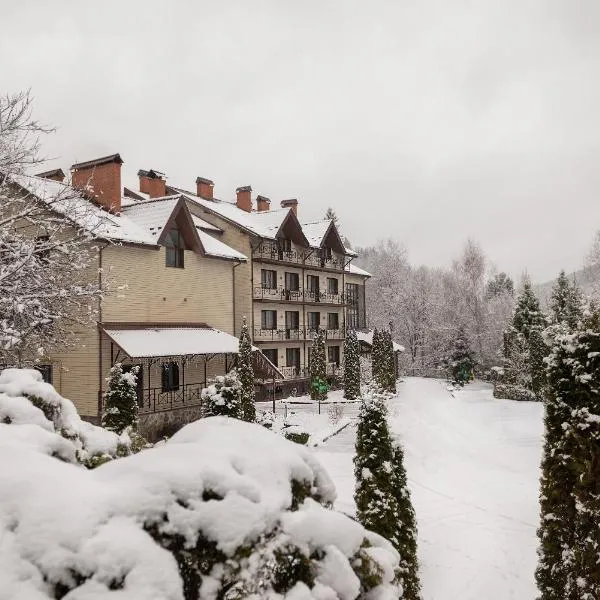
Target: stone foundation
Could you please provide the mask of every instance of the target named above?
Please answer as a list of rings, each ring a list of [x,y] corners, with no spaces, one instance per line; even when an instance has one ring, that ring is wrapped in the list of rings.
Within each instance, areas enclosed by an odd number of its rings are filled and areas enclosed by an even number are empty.
[[[185,407],[162,412],[141,414],[140,413],[138,430],[147,440],[154,443],[166,437],[170,437],[177,431],[187,424],[201,418],[201,406],[195,406],[191,407]]]

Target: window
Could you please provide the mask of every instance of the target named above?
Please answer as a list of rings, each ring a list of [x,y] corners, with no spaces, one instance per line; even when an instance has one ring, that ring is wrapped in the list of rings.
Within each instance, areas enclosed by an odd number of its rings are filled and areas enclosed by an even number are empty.
[[[319,277],[312,275],[307,275],[307,289],[309,293],[309,296],[312,301],[318,302],[320,299],[320,290]]]
[[[163,363],[162,368],[162,392],[176,391],[179,390],[179,368],[178,364],[173,362]]]
[[[263,289],[277,289],[277,274],[275,270],[271,270],[261,269],[261,284]]]
[[[339,283],[337,278],[327,278],[327,285],[328,293],[332,295],[338,295],[339,291]]]
[[[277,327],[277,311],[271,310],[262,310],[261,313],[261,328],[264,330],[275,330]]]
[[[278,366],[278,350],[276,349],[265,349],[261,351],[263,352],[263,354],[276,366]]]
[[[299,330],[299,311],[285,311],[285,324],[286,330]]]
[[[184,268],[184,252],[185,246],[183,238],[178,230],[173,229],[168,232],[166,240],[166,267]]]
[[[346,283],[346,302],[351,305],[357,305],[358,303],[359,292],[359,288],[358,284]]]
[[[338,330],[339,328],[339,317],[338,313],[328,313],[328,330]]]
[[[286,367],[296,367],[298,371],[300,367],[300,348],[286,348]]]
[[[355,304],[355,306],[349,306],[347,310],[347,325],[349,329],[354,330],[359,329],[359,313],[358,308]]]
[[[333,363],[338,367],[340,363],[340,346],[330,346],[327,348],[328,362]]]
[[[317,330],[320,326],[320,312],[308,312],[307,314],[308,328],[310,330]]]
[[[291,291],[299,291],[300,287],[299,280],[299,273],[285,272],[285,289]]]
[[[39,365],[35,366],[36,370],[41,373],[44,382],[52,384],[52,365],[48,364],[49,365]]]
[[[291,239],[281,238],[278,241],[278,246],[280,250],[280,251],[287,252],[292,252]]]
[[[50,251],[48,247],[50,236],[48,235],[40,235],[35,238],[34,250],[36,255],[38,256],[41,262],[48,262],[49,254]]]

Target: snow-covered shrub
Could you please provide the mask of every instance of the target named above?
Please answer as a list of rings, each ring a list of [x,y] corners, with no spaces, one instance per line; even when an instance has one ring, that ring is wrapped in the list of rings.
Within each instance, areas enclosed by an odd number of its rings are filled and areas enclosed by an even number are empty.
[[[19,436],[24,443],[29,439],[33,447],[38,447],[43,438],[52,447],[62,447],[61,456],[69,462],[77,461],[90,468],[117,457],[129,454],[132,450],[131,437],[126,433],[120,436],[82,420],[72,402],[58,394],[52,385],[44,382],[40,373],[33,369],[6,369],[0,372],[0,422],[14,429],[26,427],[18,432],[11,432],[11,436]],[[65,451],[66,446],[58,440],[50,441],[53,436],[61,436],[73,449],[72,453]],[[45,436],[34,428],[42,430],[52,435]],[[54,451],[48,453],[53,455]]]
[[[272,429],[275,421],[276,417],[274,413],[270,411],[263,411],[257,414],[257,423],[268,429]]]
[[[111,368],[108,380],[108,390],[104,397],[104,411],[102,417],[102,425],[105,429],[120,434],[128,428],[136,429],[138,424],[137,383],[137,374],[139,370],[139,366],[132,367],[131,371],[124,373],[121,363],[117,363]]]
[[[17,453],[0,440],[0,577],[0,597],[41,599],[54,598],[129,598],[137,600],[200,600],[264,598],[295,600],[368,598],[374,600],[403,597],[395,578],[400,556],[385,539],[364,529],[362,525],[330,508],[336,496],[333,484],[312,453],[255,424],[221,417],[202,419],[183,428],[164,444],[88,471],[56,460],[27,447]]]
[[[521,386],[508,384],[496,383],[493,390],[493,396],[498,399],[505,399],[519,401],[539,401],[539,398],[530,390]]]
[[[201,398],[202,400],[202,413],[203,417],[217,416],[228,416],[234,418],[242,418],[242,387],[235,369],[223,376],[217,376],[209,386],[202,390]]]
[[[310,437],[310,434],[304,430],[301,426],[297,425],[289,425],[282,430],[283,434],[286,439],[301,445],[306,445]]]

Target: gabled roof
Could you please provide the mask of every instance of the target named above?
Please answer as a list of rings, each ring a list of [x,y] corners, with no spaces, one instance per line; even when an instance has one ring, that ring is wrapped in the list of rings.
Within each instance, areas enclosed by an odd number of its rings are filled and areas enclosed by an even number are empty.
[[[301,226],[312,248],[323,248],[329,241],[329,247],[338,251],[338,252],[346,254],[346,250],[334,220],[327,219],[303,224]]]
[[[156,246],[156,241],[149,233],[125,216],[111,214],[85,198],[82,194],[71,187],[59,181],[32,176],[15,174],[9,176],[9,180],[16,184],[27,193],[32,195],[47,205],[49,209],[55,211],[72,221],[76,226],[88,231],[96,237],[110,240]]]

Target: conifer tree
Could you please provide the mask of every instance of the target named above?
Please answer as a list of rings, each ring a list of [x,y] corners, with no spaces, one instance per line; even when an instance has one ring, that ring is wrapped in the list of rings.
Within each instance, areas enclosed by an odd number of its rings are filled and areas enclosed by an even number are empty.
[[[576,512],[573,491],[576,476],[573,467],[573,458],[571,444],[566,436],[565,425],[569,423],[574,399],[577,393],[577,384],[571,368],[573,343],[573,335],[569,332],[566,324],[557,325],[552,333],[554,338],[551,352],[548,358],[548,384],[545,399],[545,433],[540,486],[540,499],[541,517],[538,532],[539,543],[538,554],[539,560],[536,572],[536,578],[541,600],[564,600],[578,597],[572,595],[574,590],[574,528]]]
[[[549,304],[552,322],[556,324],[566,322],[570,328],[575,328],[581,316],[582,296],[581,292],[575,283],[571,283],[567,277],[563,269],[559,275],[553,287]]]
[[[400,555],[400,578],[403,589],[403,600],[420,600],[420,587],[417,551],[417,528],[415,512],[412,503],[410,491],[408,487],[404,459],[404,454],[402,446],[399,440],[395,440],[393,451],[392,466],[393,487],[399,513],[398,544],[397,549]]]
[[[517,306],[513,318],[513,326],[516,331],[524,336],[525,340],[528,341],[531,330],[535,328],[544,329],[546,325],[546,318],[541,310],[540,305],[529,280],[525,280],[523,289],[517,300]]]
[[[354,400],[360,397],[360,365],[359,342],[355,331],[349,331],[344,342],[344,399]]]
[[[475,365],[474,360],[473,353],[469,345],[466,334],[463,327],[459,327],[450,356],[450,368],[452,376],[454,382],[462,386],[470,381],[473,370]]]
[[[388,392],[395,393],[396,391],[396,379],[395,356],[391,332],[385,330],[381,332],[382,340],[383,370],[383,389]]]
[[[202,401],[202,417],[219,416],[224,416],[241,419],[243,415],[242,400],[242,387],[237,373],[234,369],[225,375],[216,377],[210,385],[202,391],[201,397]]]
[[[325,344],[323,332],[319,329],[314,337],[311,352],[309,368],[310,378],[310,392],[312,400],[323,400],[327,398],[326,358],[325,349]]]
[[[538,398],[542,398],[543,393],[546,382],[546,367],[544,360],[547,356],[549,352],[549,348],[545,342],[541,330],[538,328],[531,329],[528,346],[528,357],[531,389]]]
[[[117,363],[111,368],[108,380],[108,390],[104,396],[104,411],[102,417],[102,427],[120,435],[127,428],[136,429],[138,424],[137,381],[137,375],[139,367],[135,366],[128,372],[124,374],[121,363]]]
[[[381,332],[375,327],[372,338],[371,356],[372,366],[372,378],[382,389],[385,383],[383,342]]]
[[[416,548],[416,521],[408,489],[403,461],[403,453],[401,447],[393,444],[387,423],[386,394],[374,383],[369,388],[360,409],[356,441],[356,454],[354,460],[356,487],[354,496],[357,508],[357,519],[367,528],[388,539],[401,555],[401,561],[399,577],[403,587],[403,600],[419,600],[420,594]]]
[[[242,419],[249,422],[256,422],[254,375],[252,363],[252,345],[245,317],[244,319],[239,340],[239,348],[238,373],[241,386]]]

